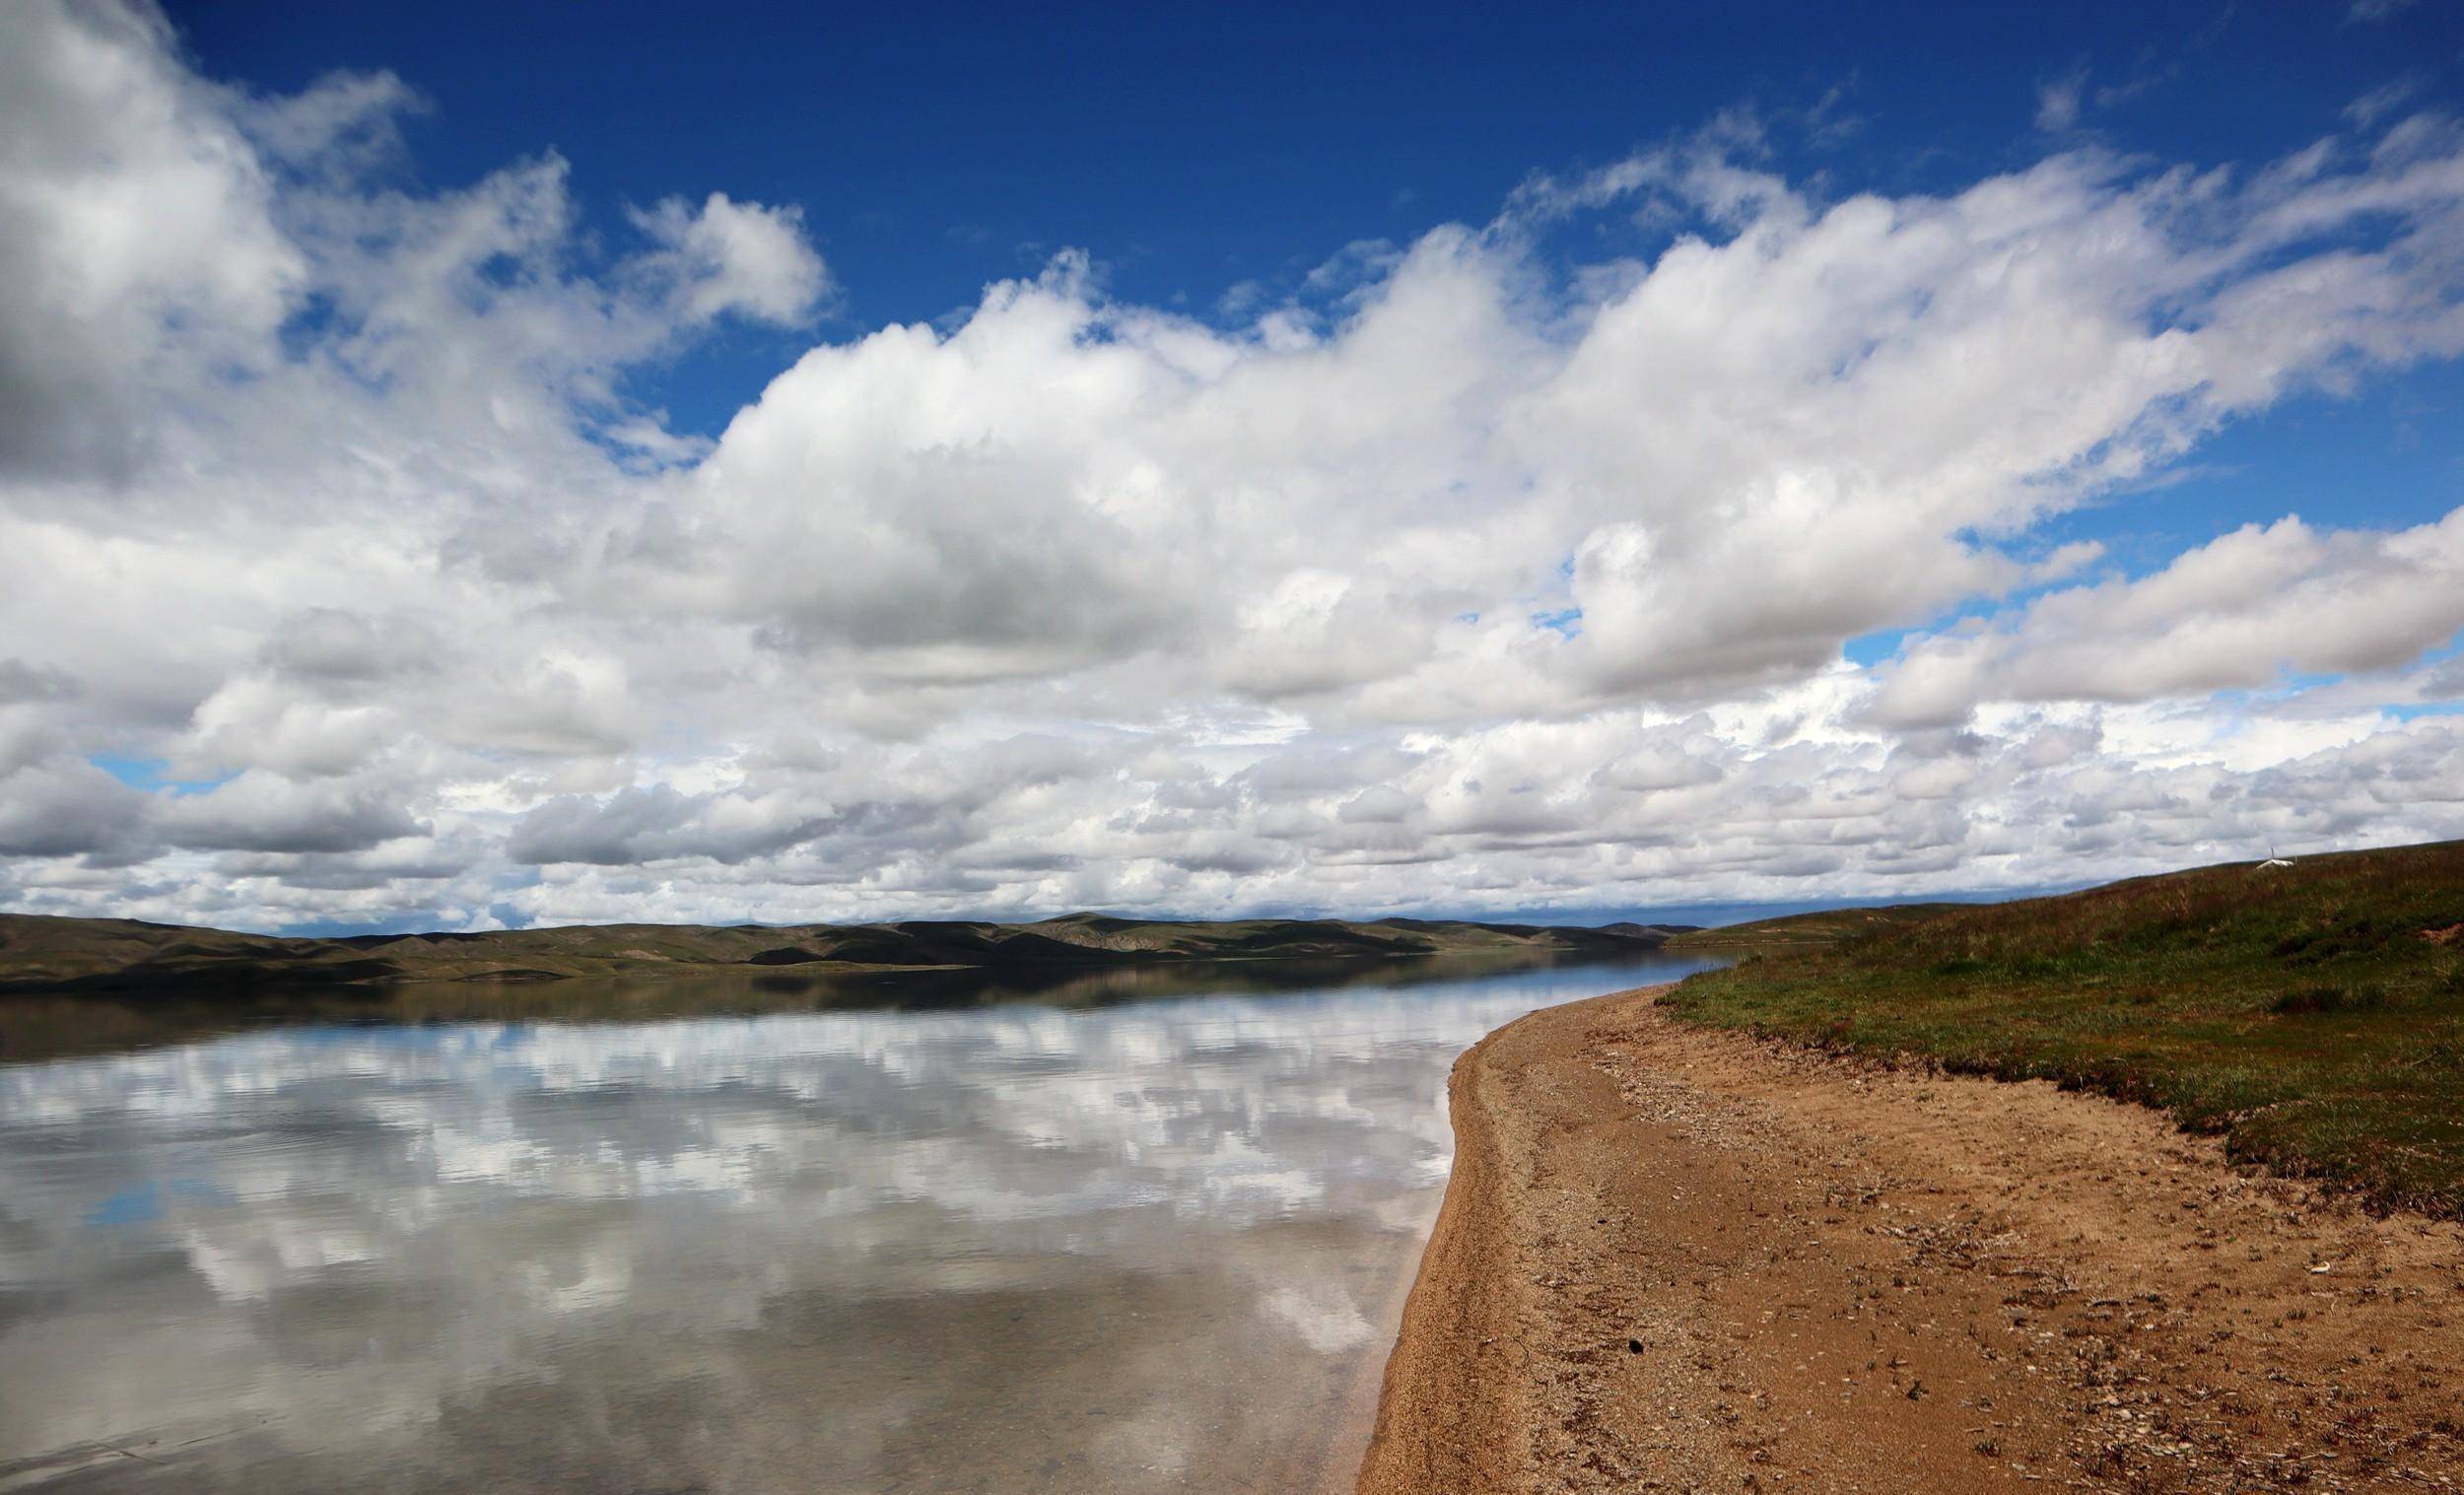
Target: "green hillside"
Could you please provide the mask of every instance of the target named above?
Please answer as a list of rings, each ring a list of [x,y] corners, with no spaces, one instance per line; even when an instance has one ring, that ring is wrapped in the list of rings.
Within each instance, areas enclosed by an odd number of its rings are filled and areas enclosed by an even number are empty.
[[[2379,1200],[2464,1214],[2464,842],[2300,858],[2290,866],[2224,865],[2124,882],[2063,896],[1935,911],[1927,917],[1849,927],[1827,944],[1772,939],[1729,970],[1689,978],[1666,1001],[1686,1020],[2007,1077],[2042,1077],[2162,1107],[2189,1127],[2223,1134],[2236,1158],[2348,1182]]]
[[[1719,951],[1831,944],[1856,935],[1876,933],[1972,907],[1953,903],[1923,903],[1871,908],[1833,910],[1780,917],[1674,934],[1668,941],[1670,948]]]

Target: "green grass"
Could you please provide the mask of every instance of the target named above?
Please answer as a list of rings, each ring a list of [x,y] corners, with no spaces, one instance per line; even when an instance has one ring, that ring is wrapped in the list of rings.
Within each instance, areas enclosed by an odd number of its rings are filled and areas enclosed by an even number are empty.
[[[1855,936],[1879,933],[1973,906],[1953,903],[1926,903],[1881,907],[1823,911],[1689,931],[1672,936],[1667,945],[1674,950],[1726,950],[1744,947],[1759,949],[1793,946],[1827,945]]]
[[[1689,978],[1666,1001],[1681,1019],[2009,1079],[2039,1077],[2158,1107],[2193,1130],[2221,1134],[2235,1159],[2353,1186],[2373,1201],[2464,1217],[2464,842],[2306,858],[2286,869],[2233,864],[2124,882],[2070,895],[1988,906],[1933,906],[1903,920],[1848,922],[1823,943],[1766,933],[1733,969]]]

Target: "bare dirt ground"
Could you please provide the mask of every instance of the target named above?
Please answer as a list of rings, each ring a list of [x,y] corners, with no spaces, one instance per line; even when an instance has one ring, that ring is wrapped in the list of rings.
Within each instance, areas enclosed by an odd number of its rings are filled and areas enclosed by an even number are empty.
[[[2297,1183],[2252,1178],[2150,1111],[2031,1085],[1896,1070],[1677,1026],[1642,990],[1543,1011],[1502,1030],[1463,1056],[1453,1075],[1456,1168],[1388,1369],[1360,1495],[1619,1490],[1960,1492],[2054,1486],[2120,1491],[2464,1490],[2464,1227],[2417,1216],[2374,1217]]]

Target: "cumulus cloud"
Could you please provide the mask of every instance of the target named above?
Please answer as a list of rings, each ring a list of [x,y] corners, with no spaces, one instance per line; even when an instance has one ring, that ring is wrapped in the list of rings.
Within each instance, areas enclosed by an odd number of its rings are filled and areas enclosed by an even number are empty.
[[[136,835],[145,810],[144,796],[89,763],[54,751],[9,767],[0,777],[0,856],[53,858],[116,850]]]
[[[422,829],[401,806],[399,789],[389,783],[317,779],[307,782],[253,768],[205,792],[175,798],[161,808],[157,821],[167,839],[177,846],[249,851],[354,851],[419,833]]]
[[[1872,709],[1878,718],[1902,725],[1962,720],[1984,701],[2144,701],[2269,686],[2288,674],[2387,671],[2418,658],[2464,631],[2464,510],[2437,522],[2395,532],[2318,531],[2295,517],[2242,528],[2184,554],[2154,576],[2055,590],[1982,631],[1927,639],[1893,666]]]
[[[76,694],[75,682],[57,668],[34,664],[19,658],[0,658],[0,707],[23,703],[55,702],[67,700]]]
[[[687,857],[705,857],[731,864],[763,852],[773,852],[811,837],[820,827],[817,817],[797,814],[791,805],[736,793],[688,795],[660,782],[647,788],[625,787],[602,801],[582,795],[558,796],[531,809],[514,824],[506,849],[511,859],[523,864],[576,862],[615,865]]]
[[[2261,823],[2286,847],[2464,833],[2452,795],[2382,798],[2371,785],[2448,781],[2459,517],[2379,532],[2277,514],[2135,572],[2053,524],[2086,506],[2161,506],[2167,476],[2231,422],[2464,351],[2464,132],[2390,96],[2282,162],[2172,165],[2078,146],[1937,194],[1837,191],[1776,170],[1770,124],[1743,112],[1593,172],[1532,178],[1488,221],[1339,248],[1285,293],[1252,284],[1209,319],[1118,300],[1077,250],[939,320],[821,336],[714,437],[674,431],[637,389],[656,365],[724,319],[808,326],[838,300],[795,207],[706,193],[636,206],[614,243],[585,240],[569,164],[542,154],[444,191],[407,190],[398,120],[421,100],[390,74],[346,75],[271,100],[196,77],[151,10],[32,4],[0,94],[0,897],[12,906],[240,922],[873,917],[934,911],[1520,909],[2019,885],[2244,850]],[[1898,637],[1886,660],[1857,666],[1851,641]]]
[[[800,210],[735,202],[715,191],[698,210],[672,198],[635,216],[635,223],[662,247],[639,261],[640,272],[662,283],[675,299],[678,317],[690,324],[733,312],[776,323],[792,323],[807,317],[831,287],[826,266],[802,237]]]
[[[155,13],[111,6],[44,6],[12,22],[12,42],[0,60],[0,273],[10,288],[0,309],[0,466],[15,471],[110,467],[146,436],[146,393],[209,368],[261,369],[271,354],[270,340],[304,287],[305,259],[270,223],[272,188],[263,167],[212,90],[182,69],[171,51],[167,25]]]

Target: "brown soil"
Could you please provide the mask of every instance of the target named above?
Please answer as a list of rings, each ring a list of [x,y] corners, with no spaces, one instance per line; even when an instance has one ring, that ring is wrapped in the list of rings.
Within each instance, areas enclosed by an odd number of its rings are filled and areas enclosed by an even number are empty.
[[[2252,1178],[2150,1111],[2028,1085],[1891,1069],[1677,1026],[1641,990],[1543,1011],[1500,1031],[1463,1056],[1453,1074],[1456,1168],[1387,1373],[1360,1495],[1618,1490],[1963,1492],[2051,1485],[2114,1491],[2443,1490],[2464,1488],[2464,1227],[2418,1216],[2369,1216],[2296,1183]]]

